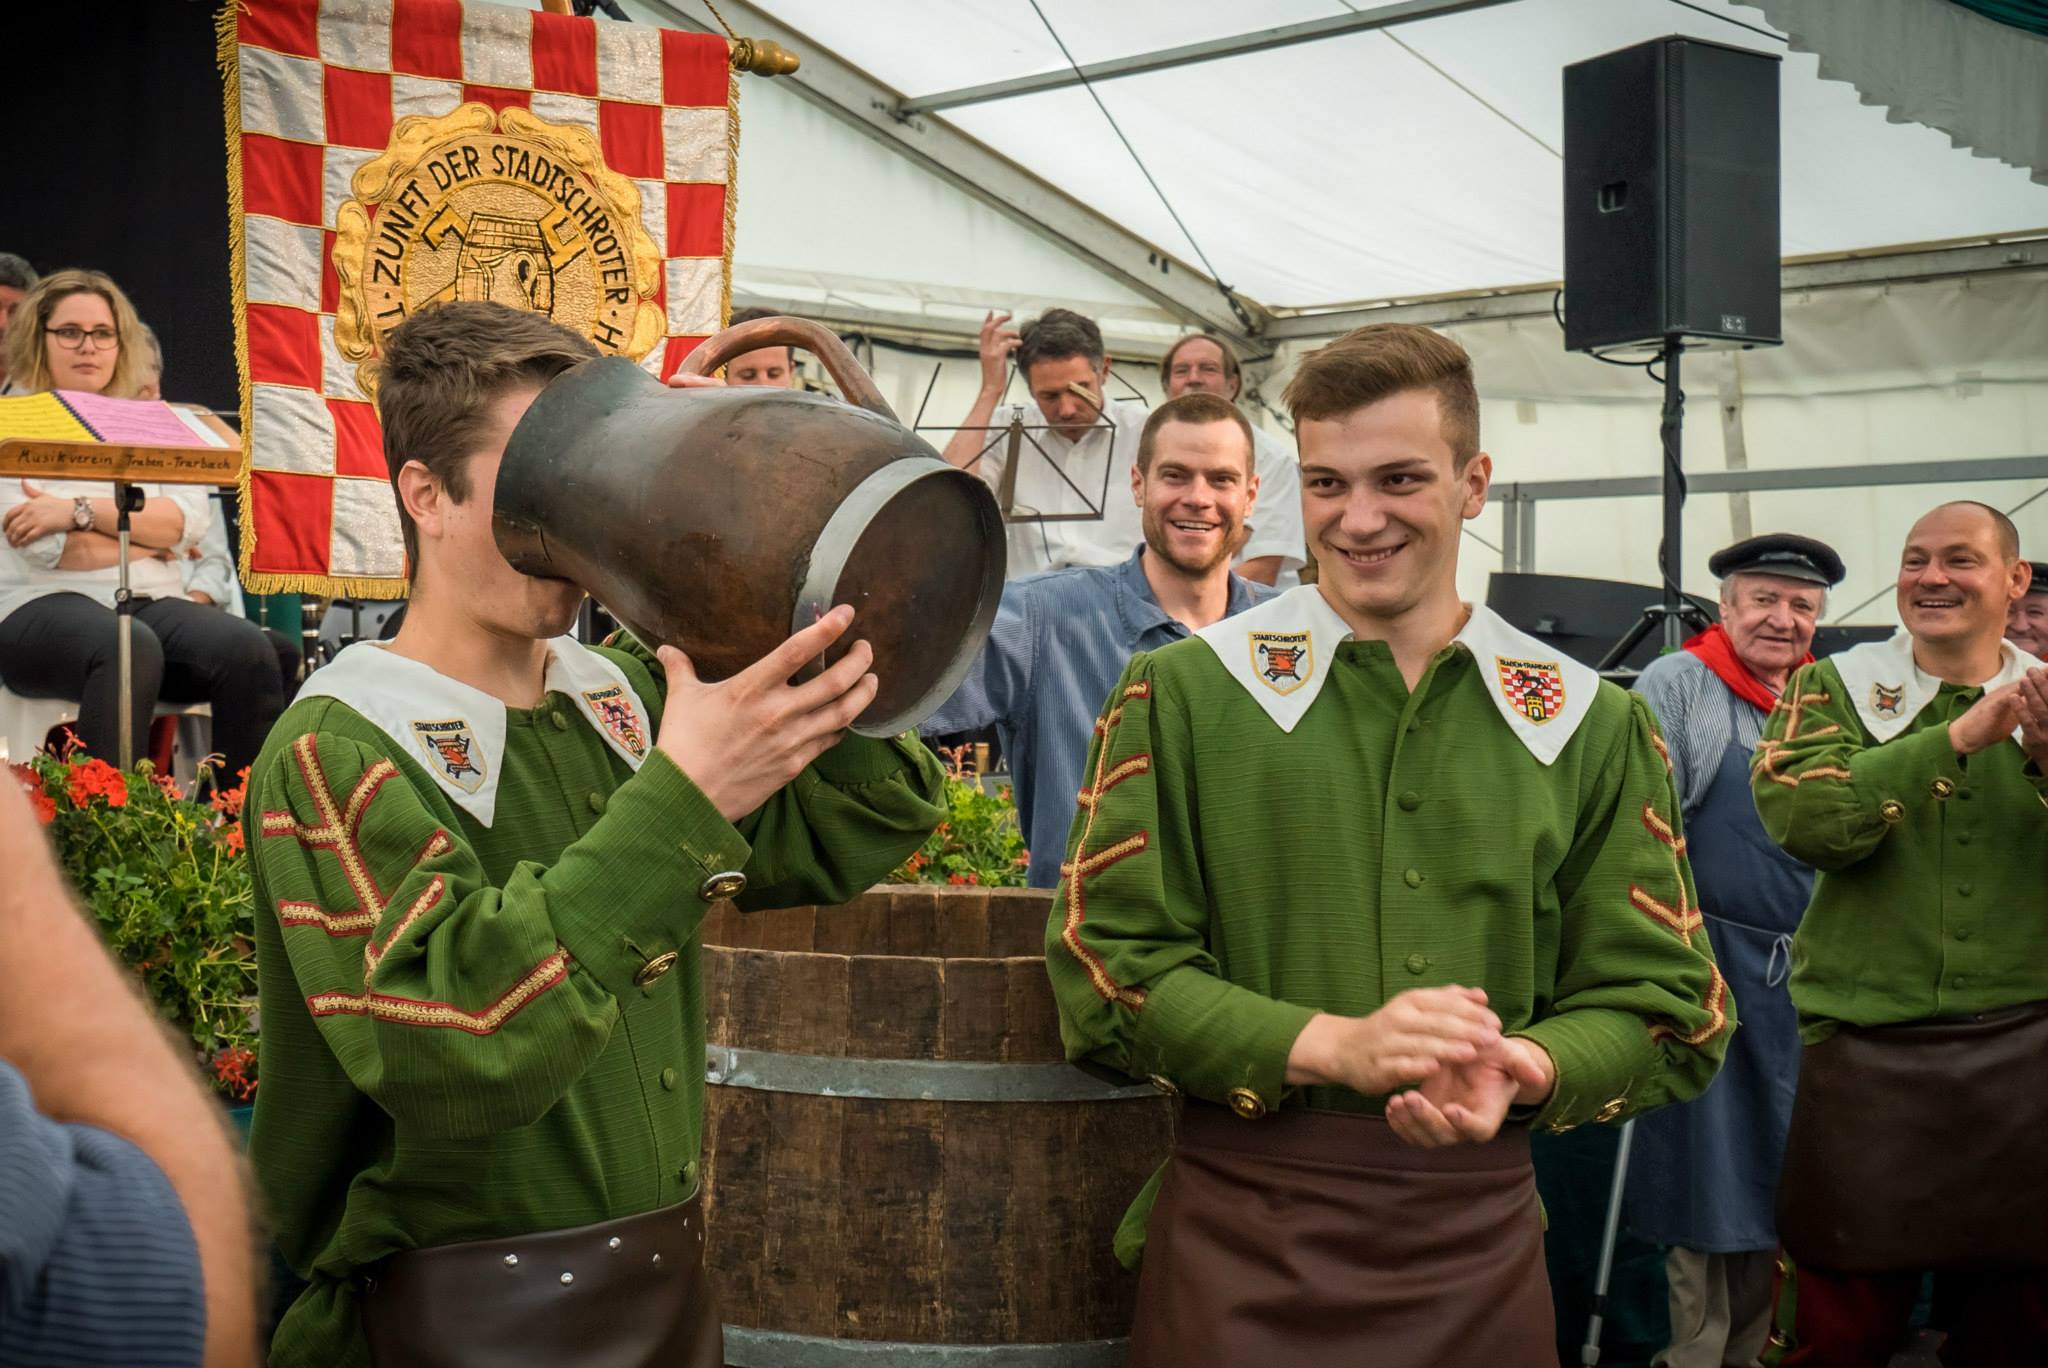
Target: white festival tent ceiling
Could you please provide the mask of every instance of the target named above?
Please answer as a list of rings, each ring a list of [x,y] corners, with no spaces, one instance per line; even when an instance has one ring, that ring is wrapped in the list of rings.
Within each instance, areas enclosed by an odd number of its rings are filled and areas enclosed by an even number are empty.
[[[1781,55],[1785,346],[1687,356],[1686,468],[1696,473],[1782,481],[1821,467],[1828,486],[1694,494],[1686,509],[1681,581],[1711,595],[1706,555],[1750,531],[1799,530],[1829,537],[1851,564],[1830,618],[1891,621],[1888,566],[1912,517],[1941,497],[1977,497],[2015,512],[2028,551],[2048,560],[2048,187],[1923,125],[1895,121],[1780,40],[1759,8],[1715,0],[1035,0],[715,0],[736,33],[779,40],[804,58],[794,77],[742,79],[734,301],[808,315],[882,343],[862,353],[900,414],[934,426],[961,421],[977,385],[971,338],[986,309],[1076,308],[1099,320],[1117,358],[1111,392],[1158,395],[1148,359],[1198,318],[1241,339],[1255,419],[1284,429],[1273,400],[1300,352],[1371,317],[1449,326],[1474,356],[1496,488],[1460,563],[1461,591],[1482,597],[1489,572],[1508,567],[1648,582],[1656,579],[1659,392],[1641,373],[1565,352],[1550,307],[1562,270],[1562,67],[1673,32]],[[1086,90],[1074,84],[955,105],[958,91],[1071,71],[1039,11],[1082,67],[1289,25],[1405,22],[1095,82],[1099,97],[1187,227],[1184,234]],[[721,32],[703,0],[620,0],[636,21]],[[1551,498],[1543,485],[1620,478],[1648,487],[1630,496]],[[1246,333],[1200,262],[1243,296],[1257,327]],[[1999,478],[1957,483],[1955,461],[1998,462]],[[1502,516],[1520,491],[1535,492],[1518,526]],[[891,340],[954,350],[953,360],[890,347]]]
[[[1049,258],[1014,221],[965,212],[962,195],[876,153],[923,147],[945,160],[952,129],[1166,255],[1178,296],[1234,322],[1200,265],[1271,313],[1554,282],[1561,276],[1561,70],[1567,63],[1675,32],[1782,55],[1783,253],[1790,259],[2048,231],[2048,189],[2021,169],[1956,150],[1941,131],[1889,121],[1845,82],[1821,79],[1816,55],[1791,51],[1756,7],[1714,0],[1500,0],[1482,4],[1416,0],[1176,0],[859,0],[738,0],[719,9],[743,35],[768,24],[806,58],[795,84],[850,65],[911,128],[893,147],[861,139],[783,81],[745,80],[737,269],[742,296],[817,301],[835,293],[844,315],[930,312],[945,331],[990,303],[1068,300],[1170,326],[1184,316],[1059,249]],[[954,92],[1182,46],[1355,14],[1400,16],[1455,11],[1209,61],[928,111],[919,102]],[[715,27],[703,0],[629,0],[629,10],[654,22]],[[1001,196],[1007,187],[978,161],[952,159],[964,179]],[[1063,233],[1059,214],[1040,213],[1041,244]],[[1117,127],[1171,204],[1149,185]]]

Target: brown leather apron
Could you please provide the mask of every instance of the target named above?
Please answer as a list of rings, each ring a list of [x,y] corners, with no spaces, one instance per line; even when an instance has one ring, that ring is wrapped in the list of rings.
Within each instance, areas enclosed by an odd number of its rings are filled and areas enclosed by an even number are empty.
[[[376,1368],[522,1368],[573,1364],[580,1368],[719,1368],[723,1358],[720,1323],[703,1267],[704,1225],[700,1196],[686,1202],[637,1216],[538,1234],[421,1249],[394,1255],[366,1281],[362,1318]]]
[[[1979,1015],[1876,1027],[1841,1027],[1828,1039],[1804,1048],[1779,1197],[1778,1224],[1783,1246],[1801,1266],[1849,1274],[1980,1268],[2048,1267],[2048,1089],[2042,1083],[2048,1061],[2048,1004],[2031,1004]]]
[[[1420,1368],[1555,1368],[1558,1358],[1527,1129],[1507,1126],[1493,1142],[1426,1150],[1397,1140],[1383,1118],[1286,1109],[1246,1122],[1215,1106],[1190,1104],[1148,1228],[1131,1345],[1130,1368],[1197,1368],[1200,1364],[1282,1368],[1371,1364]]]

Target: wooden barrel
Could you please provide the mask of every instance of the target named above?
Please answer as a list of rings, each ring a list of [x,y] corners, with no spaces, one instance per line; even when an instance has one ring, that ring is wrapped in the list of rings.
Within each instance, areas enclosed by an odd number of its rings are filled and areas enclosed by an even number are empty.
[[[748,914],[717,907],[704,925],[708,1102],[704,1145],[708,1254],[726,1326],[726,1361],[735,1368],[807,1368],[904,1363],[984,1368],[1101,1368],[1122,1363],[1136,1280],[1114,1261],[1111,1239],[1125,1208],[1171,1147],[1173,1104],[1150,1087],[1108,1083],[1065,1063],[1042,950],[1048,891],[883,886],[843,906]]]

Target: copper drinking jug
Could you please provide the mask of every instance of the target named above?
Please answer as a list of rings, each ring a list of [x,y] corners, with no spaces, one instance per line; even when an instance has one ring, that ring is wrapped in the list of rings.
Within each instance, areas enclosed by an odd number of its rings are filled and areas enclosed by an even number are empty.
[[[624,357],[592,359],[561,374],[544,388],[511,434],[495,485],[494,530],[498,546],[516,570],[579,584],[647,645],[676,644],[689,655],[700,678],[717,681],[744,669],[839,603],[854,605],[856,620],[815,669],[828,665],[859,638],[871,643],[879,691],[852,727],[858,734],[886,737],[914,726],[954,691],[989,632],[1005,576],[1005,535],[993,495],[980,478],[949,465],[898,420],[867,374],[834,335],[814,322],[781,316],[752,321],[709,338],[687,358],[682,369],[703,375],[750,349],[793,343],[817,354],[847,400],[766,388],[670,388]]]

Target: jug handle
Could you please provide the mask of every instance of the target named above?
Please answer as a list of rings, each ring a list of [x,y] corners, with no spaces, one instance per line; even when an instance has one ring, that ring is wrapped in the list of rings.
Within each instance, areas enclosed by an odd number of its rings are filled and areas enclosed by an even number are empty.
[[[779,345],[798,345],[818,356],[845,398],[851,403],[897,423],[897,417],[865,370],[835,334],[816,322],[789,316],[777,316],[749,321],[709,337],[683,360],[678,372],[705,376],[735,357],[755,349]]]

